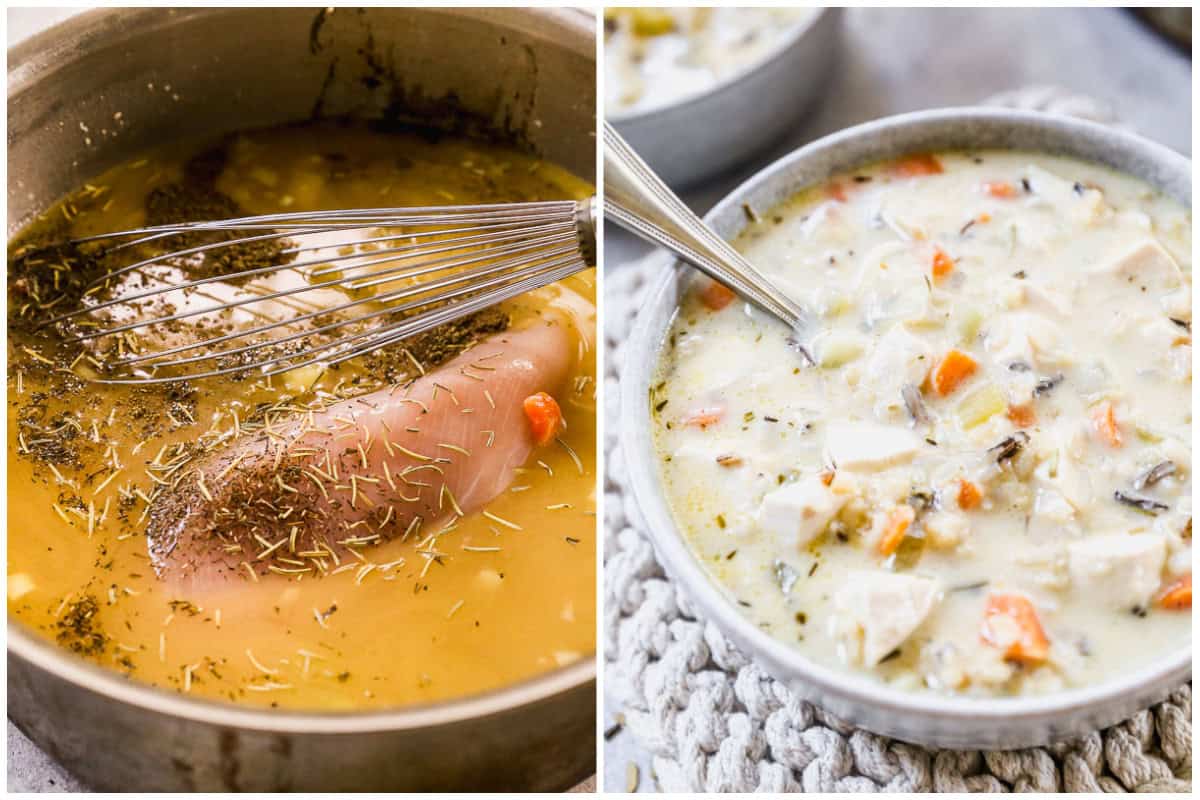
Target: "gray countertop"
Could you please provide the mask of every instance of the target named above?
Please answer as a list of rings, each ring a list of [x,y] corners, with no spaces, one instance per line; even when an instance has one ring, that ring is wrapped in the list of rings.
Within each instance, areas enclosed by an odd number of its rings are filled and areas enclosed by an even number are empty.
[[[821,106],[799,122],[791,136],[732,172],[682,194],[694,211],[703,212],[756,170],[812,139],[860,122],[911,110],[976,103],[996,93],[1037,85],[1053,85],[1107,103],[1118,118],[1142,134],[1191,155],[1191,60],[1143,25],[1127,11],[1116,9],[854,9],[846,11],[840,60]],[[638,765],[638,790],[654,791],[650,757],[623,731],[604,743],[603,787],[624,792],[632,763]],[[650,251],[649,247],[610,225],[605,234],[605,265],[610,269]],[[612,697],[605,698],[605,726],[612,725],[620,708]]]

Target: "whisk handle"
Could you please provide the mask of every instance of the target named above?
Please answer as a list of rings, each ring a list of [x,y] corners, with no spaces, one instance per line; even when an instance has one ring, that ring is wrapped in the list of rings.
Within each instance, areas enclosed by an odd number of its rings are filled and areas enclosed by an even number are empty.
[[[596,235],[599,204],[596,196],[576,202],[574,218],[580,245],[581,254],[586,264],[595,267],[597,258]]]
[[[777,317],[794,330],[803,331],[809,327],[808,314],[782,292],[730,245],[703,222],[667,187],[607,121],[604,126],[604,180],[606,217],[643,239],[666,248],[746,299]]]

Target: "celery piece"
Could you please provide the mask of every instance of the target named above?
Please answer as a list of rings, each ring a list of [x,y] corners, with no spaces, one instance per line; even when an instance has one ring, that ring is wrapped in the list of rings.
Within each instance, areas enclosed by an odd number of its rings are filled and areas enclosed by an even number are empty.
[[[955,413],[961,426],[965,429],[971,429],[985,422],[996,414],[1006,411],[1007,403],[1004,395],[994,384],[988,384],[974,391],[963,399],[956,408]]]

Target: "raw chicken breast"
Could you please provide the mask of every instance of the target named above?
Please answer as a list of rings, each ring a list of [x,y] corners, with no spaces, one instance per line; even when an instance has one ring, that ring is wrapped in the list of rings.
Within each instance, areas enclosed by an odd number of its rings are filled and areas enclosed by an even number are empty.
[[[526,462],[536,444],[522,402],[535,392],[559,393],[575,354],[570,321],[555,313],[524,329],[494,335],[406,387],[399,385],[343,401],[233,441],[227,447],[196,458],[185,478],[155,501],[147,533],[151,559],[160,577],[174,583],[194,586],[251,573],[306,574],[350,556],[347,550],[399,537],[419,539],[456,517],[477,511],[509,486],[517,468]]]

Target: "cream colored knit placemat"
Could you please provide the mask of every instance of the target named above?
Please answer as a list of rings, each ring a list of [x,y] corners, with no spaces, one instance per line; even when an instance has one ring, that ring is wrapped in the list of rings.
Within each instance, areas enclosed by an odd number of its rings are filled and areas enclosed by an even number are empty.
[[[655,780],[662,791],[750,792],[755,791],[901,791],[1188,792],[1191,787],[1191,685],[1180,686],[1166,701],[1114,727],[1050,747],[1013,751],[936,751],[884,738],[849,726],[796,697],[757,666],[702,617],[659,566],[630,491],[617,436],[620,424],[618,375],[623,349],[646,289],[672,260],[658,252],[639,262],[606,272],[606,479],[605,586],[606,688],[623,706],[624,724],[651,754]],[[993,98],[997,104],[1060,111],[1111,123],[1111,116],[1096,102],[1040,87]]]

